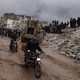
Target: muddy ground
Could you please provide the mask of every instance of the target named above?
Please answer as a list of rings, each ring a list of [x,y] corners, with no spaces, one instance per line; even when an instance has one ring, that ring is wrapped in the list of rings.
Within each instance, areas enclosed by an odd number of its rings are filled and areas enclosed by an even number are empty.
[[[2,38],[0,35],[0,80],[80,80],[80,63],[75,60],[71,59],[68,58],[62,55],[56,53],[59,53],[55,51],[52,51],[52,50],[46,42],[46,44],[42,44],[42,48],[45,52],[44,58],[41,60],[42,64],[41,63],[42,69],[42,77],[39,79],[36,78],[34,74],[34,71],[32,69],[28,69],[21,67],[21,63],[22,64],[24,63],[23,58],[24,58],[24,54],[20,49],[20,48],[19,46],[18,52],[14,53],[11,53],[9,50],[9,45],[10,39],[5,37]]]

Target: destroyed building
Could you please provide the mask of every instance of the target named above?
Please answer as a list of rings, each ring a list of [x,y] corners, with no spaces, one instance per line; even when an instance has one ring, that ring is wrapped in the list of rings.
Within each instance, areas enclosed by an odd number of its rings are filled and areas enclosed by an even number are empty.
[[[22,28],[26,27],[27,23],[28,20],[32,18],[30,16],[22,15],[18,15],[14,13],[5,13],[0,19],[1,26],[5,25],[7,28]]]

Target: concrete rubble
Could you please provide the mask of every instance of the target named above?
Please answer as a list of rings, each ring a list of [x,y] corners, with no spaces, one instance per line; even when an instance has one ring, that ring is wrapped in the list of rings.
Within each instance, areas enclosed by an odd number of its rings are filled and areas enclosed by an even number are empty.
[[[45,37],[44,41],[48,43],[53,50],[58,51],[58,53],[66,56],[72,58],[79,60],[80,60],[80,28],[66,28],[63,32],[65,33],[59,34],[47,34]]]

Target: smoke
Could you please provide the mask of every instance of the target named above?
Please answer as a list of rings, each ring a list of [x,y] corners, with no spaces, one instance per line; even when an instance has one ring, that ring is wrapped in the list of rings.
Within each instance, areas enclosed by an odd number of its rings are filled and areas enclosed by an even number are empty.
[[[56,16],[63,20],[66,20],[70,18],[71,16],[72,18],[71,12],[70,14],[71,9],[66,7],[61,7],[57,8],[57,9],[55,14],[58,15]]]
[[[41,14],[43,14],[44,9],[45,11],[46,5],[47,4],[42,3],[41,5],[37,5],[37,9],[34,14],[34,18],[35,16],[38,20],[39,19],[41,18]]]
[[[80,0],[0,0],[0,15],[5,14],[3,13],[10,12],[8,13],[12,12],[18,14],[24,14],[30,16],[34,16],[38,19],[47,20],[49,21],[58,19],[56,20],[63,20],[61,21],[65,20],[69,20],[72,16],[72,18],[76,18],[76,17],[80,16],[80,7],[79,3],[80,5]]]
[[[44,6],[38,6],[36,12],[35,10],[34,18],[35,16],[38,20],[39,19],[42,12],[42,7]]]

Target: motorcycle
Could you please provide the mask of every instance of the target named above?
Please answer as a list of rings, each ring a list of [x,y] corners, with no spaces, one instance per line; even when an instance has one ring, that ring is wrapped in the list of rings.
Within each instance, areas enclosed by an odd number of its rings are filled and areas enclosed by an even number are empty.
[[[34,69],[35,76],[38,78],[42,77],[41,76],[41,62],[40,53],[36,53],[32,52],[29,50],[28,49],[27,53],[26,57],[27,55],[26,60],[27,69],[29,67],[30,67]]]
[[[17,42],[18,41],[11,40],[10,49],[10,50],[12,53],[16,52]]]

